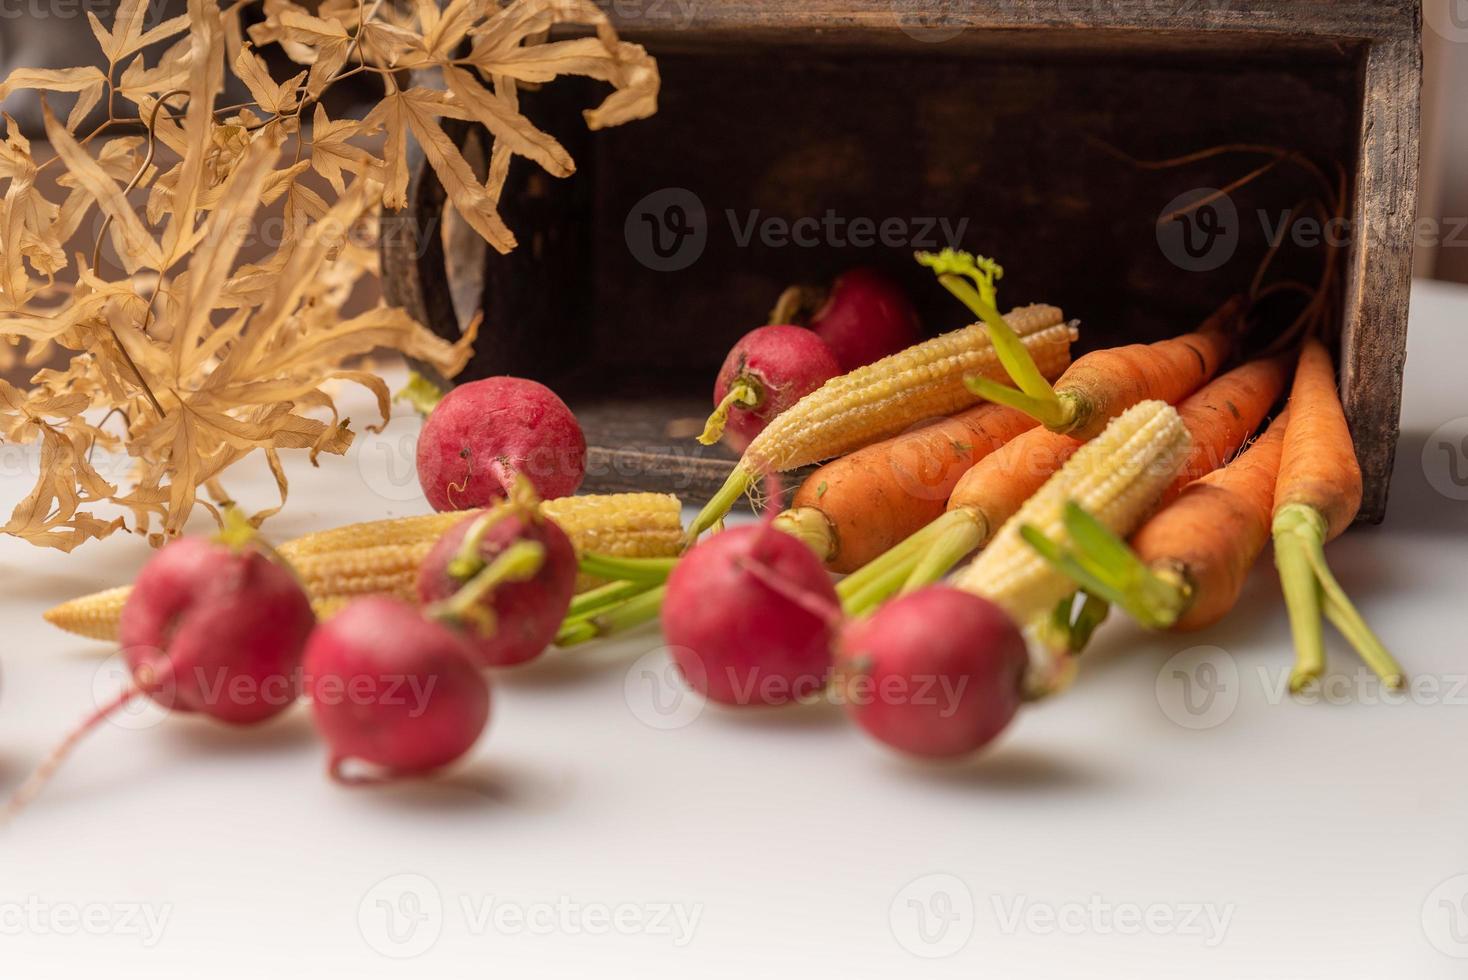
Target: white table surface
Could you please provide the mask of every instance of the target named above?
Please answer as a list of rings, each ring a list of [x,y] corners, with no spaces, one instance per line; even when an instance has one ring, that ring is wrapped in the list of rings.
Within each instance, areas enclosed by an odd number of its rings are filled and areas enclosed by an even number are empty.
[[[1198,635],[1148,635],[1117,621],[1103,629],[1072,692],[1026,711],[991,753],[960,767],[921,767],[889,756],[826,708],[741,716],[650,697],[660,675],[655,632],[562,656],[498,680],[493,725],[467,764],[447,779],[381,790],[343,790],[323,778],[323,753],[301,708],[256,731],[236,731],[147,709],[99,729],[28,813],[0,834],[0,975],[9,978],[748,976],[1447,978],[1467,975],[1468,943],[1468,695],[1463,573],[1468,560],[1467,446],[1468,289],[1420,282],[1414,292],[1402,436],[1387,525],[1354,531],[1329,549],[1339,577],[1420,683],[1407,703],[1387,704],[1334,639],[1332,703],[1299,704],[1277,693],[1290,660],[1285,616],[1267,560],[1228,623]],[[149,553],[141,540],[119,537],[66,556],[0,538],[4,638],[0,640],[0,784],[11,785],[119,678],[104,646],[56,632],[39,615],[62,598],[127,581]],[[405,419],[315,472],[296,459],[289,507],[268,529],[277,538],[348,521],[423,511],[410,471],[413,423]],[[6,446],[0,501],[7,508],[27,487],[35,458]],[[245,501],[269,499],[263,474],[231,485]]]

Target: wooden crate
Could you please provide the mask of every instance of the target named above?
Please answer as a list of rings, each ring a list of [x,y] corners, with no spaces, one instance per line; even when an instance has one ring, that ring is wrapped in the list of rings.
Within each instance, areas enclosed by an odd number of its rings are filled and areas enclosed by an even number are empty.
[[[525,98],[526,110],[566,144],[580,165],[574,177],[556,182],[517,158],[502,204],[522,248],[502,257],[443,223],[442,187],[419,166],[406,211],[386,218],[383,267],[389,296],[448,337],[481,305],[487,318],[470,376],[509,372],[541,378],[561,390],[583,419],[592,448],[587,489],[666,488],[697,502],[722,481],[731,458],[725,450],[699,448],[690,436],[708,410],[713,373],[732,341],[760,322],[786,283],[823,280],[854,264],[878,264],[902,276],[933,333],[963,324],[965,312],[909,259],[913,245],[938,244],[965,219],[961,243],[1003,261],[1002,303],[1053,302],[1082,321],[1083,349],[1181,333],[1249,282],[1284,211],[1312,191],[1309,176],[1285,165],[1228,196],[1238,218],[1227,262],[1203,269],[1157,226],[1170,201],[1204,187],[1225,187],[1259,158],[1221,157],[1170,170],[1138,170],[1104,147],[1155,160],[1232,142],[1287,147],[1344,172],[1354,195],[1342,320],[1341,388],[1367,483],[1362,519],[1382,519],[1397,436],[1415,210],[1420,76],[1420,10],[1413,0],[722,0],[641,0],[607,7],[622,31],[657,54],[665,81],[659,114],[650,120],[594,135],[583,132],[578,111],[598,99],[595,85],[559,85]],[[767,218],[818,220],[817,247],[741,238]],[[865,248],[848,241],[858,218],[903,221],[903,232]],[[669,229],[675,205],[704,235],[692,262]],[[1291,249],[1279,271],[1310,267],[1309,250]],[[669,258],[650,251],[647,234],[661,226]],[[460,143],[482,147],[484,135],[464,126]],[[847,230],[838,236],[825,230],[829,213]]]

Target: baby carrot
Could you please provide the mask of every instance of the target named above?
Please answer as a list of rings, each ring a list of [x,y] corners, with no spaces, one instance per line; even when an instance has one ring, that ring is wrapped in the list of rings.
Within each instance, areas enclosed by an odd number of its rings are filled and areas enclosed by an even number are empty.
[[[1336,388],[1334,366],[1328,350],[1313,337],[1302,346],[1290,400],[1290,421],[1285,438],[1275,497],[1273,524],[1275,557],[1288,610],[1296,651],[1296,663],[1291,679],[1291,688],[1298,691],[1320,675],[1324,666],[1324,642],[1320,619],[1322,614],[1332,622],[1364,660],[1390,688],[1404,684],[1403,671],[1362,618],[1329,569],[1322,547],[1336,537],[1354,520],[1362,498],[1362,475]]]
[[[984,404],[849,454],[816,469],[796,491],[789,510],[775,518],[775,525],[807,542],[832,570],[845,573],[860,567],[940,516],[955,485],[978,462],[1036,424],[1028,415],[1006,406]]]
[[[899,588],[905,593],[938,580],[969,553],[983,546],[992,534],[1084,443],[1073,436],[1035,428],[1020,435],[972,467],[955,486],[946,513],[921,530],[923,545],[889,550],[837,587],[850,608],[866,608],[883,600]],[[1181,402],[1177,408],[1192,438],[1192,447],[1181,471],[1163,496],[1164,502],[1176,496],[1183,486],[1222,464],[1252,434],[1282,392],[1287,375],[1287,359],[1275,358],[1249,362],[1204,386]],[[1065,386],[1069,371],[1058,383]]]
[[[1283,414],[1244,453],[1227,465],[1189,484],[1174,501],[1157,512],[1133,534],[1129,547],[1077,505],[1067,508],[1064,520],[1072,544],[1066,551],[1031,530],[1025,540],[1068,574],[1090,595],[1121,607],[1146,628],[1187,631],[1213,624],[1234,607],[1248,573],[1268,541],[1275,486],[1287,424]]]
[[[1078,359],[1054,387],[1036,370],[1031,358],[1011,329],[969,282],[981,276],[984,269],[966,252],[948,250],[918,257],[938,275],[939,281],[981,318],[989,332],[997,356],[1019,389],[977,375],[966,380],[972,391],[990,401],[1016,407],[1036,417],[1046,428],[1085,440],[1096,436],[1117,414],[1142,401],[1154,399],[1174,404],[1210,379],[1231,352],[1244,301],[1238,296],[1227,302],[1195,332],[1151,344],[1136,344],[1095,351]]]

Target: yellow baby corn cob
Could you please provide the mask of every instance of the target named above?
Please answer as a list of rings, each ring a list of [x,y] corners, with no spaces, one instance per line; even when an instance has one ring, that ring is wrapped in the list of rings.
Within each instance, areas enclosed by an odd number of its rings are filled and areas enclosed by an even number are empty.
[[[690,540],[717,523],[762,474],[780,472],[834,457],[900,432],[914,424],[958,411],[980,401],[964,384],[964,378],[975,375],[1002,379],[1007,377],[983,325],[974,324],[921,343],[827,382],[771,421],[750,444],[726,482],[689,528]],[[1070,364],[1070,346],[1078,334],[1057,306],[1033,305],[1014,310],[1003,318],[1022,341],[1042,373],[1053,380]]]
[[[279,546],[278,551],[304,581],[318,617],[325,618],[355,596],[385,592],[413,600],[418,567],[441,535],[471,512],[451,512],[359,523],[305,535]],[[628,558],[661,557],[677,555],[682,539],[681,504],[676,496],[653,493],[632,493],[561,498],[541,503],[542,512],[564,530],[577,550]],[[44,614],[47,621],[64,630],[98,640],[115,641],[118,619],[132,586],[122,586],[62,603]],[[599,580],[583,575],[577,584],[580,589],[592,588]]]
[[[1185,460],[1192,439],[1176,409],[1160,401],[1144,401],[1117,416],[1100,435],[1076,451],[1070,460],[997,532],[987,548],[951,580],[953,585],[997,602],[1021,626],[1032,625],[1052,612],[1057,603],[1076,591],[1075,583],[1045,560],[1024,537],[1021,528],[1033,527],[1064,547],[1069,541],[1063,515],[1068,502],[1074,501],[1114,533],[1125,539],[1146,518]]]

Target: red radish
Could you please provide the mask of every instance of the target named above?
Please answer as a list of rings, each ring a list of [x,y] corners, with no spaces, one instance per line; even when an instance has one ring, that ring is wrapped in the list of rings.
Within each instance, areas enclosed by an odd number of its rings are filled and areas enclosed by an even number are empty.
[[[836,357],[822,340],[809,330],[791,325],[770,325],[755,329],[739,340],[729,352],[717,376],[713,396],[716,408],[699,440],[706,445],[714,443],[721,434],[736,451],[742,452],[748,444],[773,418],[841,372]]]
[[[423,605],[443,604],[442,616],[459,621],[468,631],[479,662],[487,666],[513,666],[540,656],[555,637],[575,592],[578,565],[575,549],[566,534],[553,522],[538,514],[533,505],[510,503],[464,520],[443,535],[420,566],[417,592]]]
[[[919,319],[906,294],[894,280],[875,269],[862,267],[850,270],[837,278],[826,301],[810,318],[808,325],[828,346],[839,363],[842,374],[910,347],[921,340]]]
[[[731,706],[776,705],[814,696],[823,689],[831,668],[831,647],[839,620],[839,601],[829,576],[814,553],[798,540],[763,523],[738,527],[716,534],[691,549],[676,565],[667,582],[662,614],[665,637],[675,662],[689,685],[712,701]]]
[[[418,775],[446,766],[467,752],[483,732],[490,714],[490,688],[465,637],[449,626],[429,619],[409,604],[390,596],[369,596],[355,600],[314,631],[305,651],[305,668],[315,724],[331,749],[331,775],[346,782],[341,767],[350,760],[365,762],[381,770],[381,779]]]
[[[838,641],[837,664],[838,685],[849,713],[868,733],[897,750],[921,757],[948,758],[970,754],[990,742],[1010,723],[1022,702],[1022,684],[1029,661],[1024,639],[1008,615],[994,603],[950,586],[929,586],[887,603],[870,617],[851,621]]]
[[[429,504],[439,511],[484,507],[508,496],[517,476],[526,476],[542,499],[574,495],[585,475],[587,443],[575,417],[563,401],[544,385],[526,379],[498,376],[459,385],[443,396],[427,419],[417,444],[416,463],[419,480]]]
[[[174,541],[155,554],[138,576],[120,617],[119,637],[132,677],[130,685],[87,717],[36,770],[5,807],[6,820],[33,799],[79,741],[113,713],[143,694],[173,711],[202,714],[236,726],[262,722],[289,708],[299,697],[302,650],[315,623],[308,596],[290,570],[273,560],[253,540],[253,530],[235,517],[217,539],[190,538]]]

